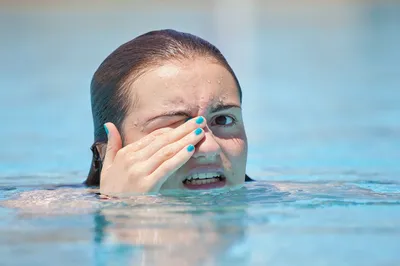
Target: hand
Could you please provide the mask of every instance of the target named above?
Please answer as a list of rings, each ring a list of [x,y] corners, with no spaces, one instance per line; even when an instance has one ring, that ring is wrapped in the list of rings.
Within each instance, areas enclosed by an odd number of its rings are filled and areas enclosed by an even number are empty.
[[[204,137],[204,130],[202,129],[206,124],[204,117],[198,117],[188,121],[175,129],[160,129],[153,132],[134,143],[122,147],[122,142],[120,134],[114,124],[110,123],[104,124],[108,131],[108,140],[107,147],[100,178],[100,193],[112,196],[130,193],[135,193],[158,192],[163,184],[170,176],[190,159],[195,150],[194,146]]]

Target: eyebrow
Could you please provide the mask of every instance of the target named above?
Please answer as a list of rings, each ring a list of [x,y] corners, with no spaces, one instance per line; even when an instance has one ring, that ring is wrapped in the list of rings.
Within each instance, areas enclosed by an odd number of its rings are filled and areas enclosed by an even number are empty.
[[[236,104],[225,104],[221,102],[218,102],[216,105],[212,106],[211,111],[211,113],[214,113],[222,111],[233,108],[237,108],[241,109],[241,106]]]
[[[170,111],[164,112],[148,120],[144,123],[144,126],[148,125],[151,122],[155,120],[163,117],[167,117],[182,116],[190,117],[192,116],[191,112],[191,108],[186,107],[186,108],[182,110]],[[211,113],[221,112],[222,111],[234,108],[238,108],[241,109],[241,106],[236,104],[225,104],[221,102],[218,102],[217,104],[211,107]]]

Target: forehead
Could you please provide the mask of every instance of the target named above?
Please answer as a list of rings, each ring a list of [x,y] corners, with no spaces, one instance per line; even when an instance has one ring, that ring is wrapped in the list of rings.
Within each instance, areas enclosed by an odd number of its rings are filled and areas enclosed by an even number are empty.
[[[199,59],[191,61],[187,60],[177,62],[170,62],[158,67],[152,69],[141,76],[133,83],[131,88],[134,93],[130,93],[135,99],[135,111],[139,114],[142,112],[156,111],[161,109],[165,109],[183,105],[190,106],[193,108],[204,109],[216,102],[227,102],[240,104],[239,93],[235,80],[228,70],[221,65],[205,59]]]

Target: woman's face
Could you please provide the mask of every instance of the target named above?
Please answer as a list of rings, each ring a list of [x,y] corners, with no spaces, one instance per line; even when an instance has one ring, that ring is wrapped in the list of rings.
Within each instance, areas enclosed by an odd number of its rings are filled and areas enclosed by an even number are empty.
[[[135,142],[150,133],[158,129],[165,128],[173,129],[183,124],[190,117],[202,116],[206,118],[208,125],[204,128],[205,136],[195,147],[195,152],[191,159],[173,174],[163,185],[161,189],[186,189],[183,183],[189,173],[202,173],[216,171],[222,171],[226,179],[225,187],[231,187],[244,183],[247,155],[247,140],[243,120],[238,88],[232,75],[222,66],[207,59],[199,58],[195,60],[187,60],[165,63],[164,65],[148,70],[129,86],[132,106],[125,119],[122,127],[125,145]]]

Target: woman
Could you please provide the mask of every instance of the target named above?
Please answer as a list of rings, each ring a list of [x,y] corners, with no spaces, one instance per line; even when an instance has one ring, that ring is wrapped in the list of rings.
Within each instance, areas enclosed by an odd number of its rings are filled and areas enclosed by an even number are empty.
[[[91,85],[91,95],[95,142],[92,147],[93,160],[86,184],[92,186],[100,185],[100,193],[109,195],[156,192],[163,190],[200,190],[241,186],[245,180],[251,180],[245,175],[247,155],[247,140],[241,110],[242,94],[240,85],[233,71],[224,57],[216,47],[204,40],[193,35],[172,30],[161,30],[144,34],[122,45],[107,57],[94,74]]]

